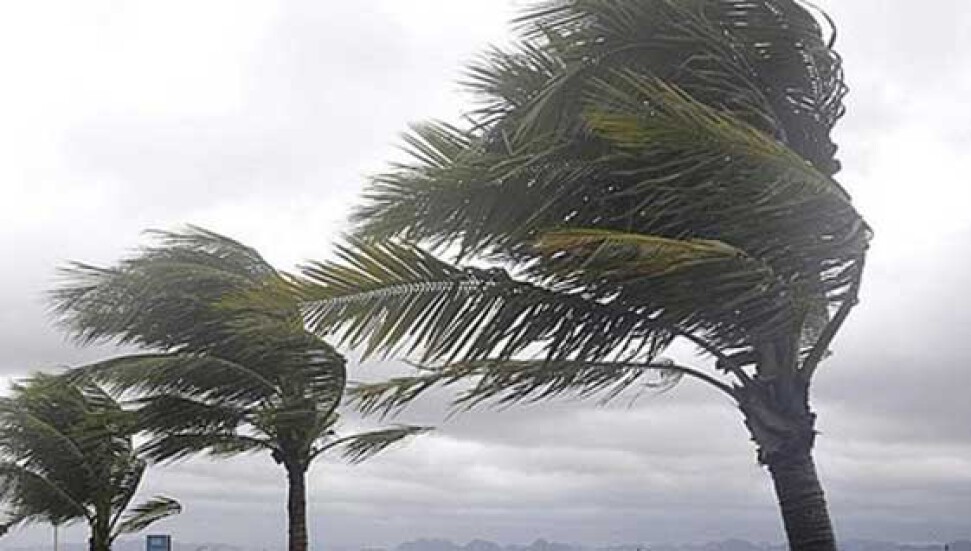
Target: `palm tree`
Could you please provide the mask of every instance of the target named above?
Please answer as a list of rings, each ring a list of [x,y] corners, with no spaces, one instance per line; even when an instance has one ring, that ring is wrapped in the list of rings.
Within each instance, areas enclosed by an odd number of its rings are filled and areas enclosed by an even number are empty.
[[[89,383],[77,385],[57,376],[38,374],[22,382],[13,384],[11,394],[0,399],[0,501],[6,508],[6,517],[0,528],[0,535],[23,523],[48,522],[56,526],[81,521],[87,522],[90,531],[89,546],[90,551],[107,551],[118,536],[138,532],[157,521],[180,512],[179,502],[161,495],[134,507],[129,507],[146,469],[146,462],[137,455],[132,442],[133,416],[99,386]]]
[[[80,368],[77,376],[103,382],[118,391],[135,393],[138,397],[139,427],[151,435],[142,448],[148,458],[165,463],[205,452],[217,457],[265,451],[286,470],[288,485],[289,550],[302,551],[308,548],[305,474],[315,459],[335,451],[351,462],[363,461],[403,438],[426,430],[420,427],[398,426],[352,435],[338,434],[338,409],[346,383],[345,360],[325,342],[305,330],[295,303],[257,301],[258,291],[283,277],[254,250],[225,237],[197,228],[179,233],[155,232],[159,242],[109,269],[77,264],[67,270],[68,282],[53,294],[54,304],[64,324],[83,342],[111,340],[147,350]]]
[[[811,379],[857,299],[870,230],[834,177],[839,168],[830,131],[842,115],[845,90],[839,59],[816,16],[794,0],[545,0],[517,20],[523,39],[512,51],[493,50],[469,70],[469,86],[480,100],[467,129],[434,122],[417,126],[407,139],[414,159],[373,180],[356,215],[356,233],[340,250],[340,260],[308,265],[295,286],[303,296],[309,326],[369,352],[419,353],[419,373],[354,390],[363,410],[392,412],[433,386],[472,380],[475,384],[456,398],[460,405],[540,399],[570,391],[613,395],[640,382],[664,389],[685,375],[707,384],[736,402],[774,483],[791,549],[833,550],[835,538],[812,456],[815,416],[808,401]],[[710,366],[680,365],[662,354],[677,339],[689,341],[713,360]]]

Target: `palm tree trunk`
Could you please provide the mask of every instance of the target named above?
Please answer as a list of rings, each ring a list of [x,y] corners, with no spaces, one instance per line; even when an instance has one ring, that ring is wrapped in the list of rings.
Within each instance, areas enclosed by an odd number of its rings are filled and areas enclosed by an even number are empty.
[[[803,456],[788,460],[779,460],[768,464],[781,510],[789,544],[791,551],[836,551],[835,537],[823,491],[817,475],[812,455],[808,453]]]
[[[110,530],[106,523],[101,522],[97,522],[91,526],[91,533],[89,539],[89,551],[110,551],[111,545]]]
[[[758,447],[759,462],[768,467],[779,503],[790,551],[836,551],[835,536],[824,495],[815,467],[812,455],[815,439],[815,416],[808,404],[809,381],[798,378],[779,378],[766,381],[757,380],[745,388],[741,396],[740,406],[745,416],[745,423]]]
[[[308,551],[308,537],[306,519],[306,494],[305,469],[296,465],[292,466],[287,465],[288,485],[288,547],[289,551]]]

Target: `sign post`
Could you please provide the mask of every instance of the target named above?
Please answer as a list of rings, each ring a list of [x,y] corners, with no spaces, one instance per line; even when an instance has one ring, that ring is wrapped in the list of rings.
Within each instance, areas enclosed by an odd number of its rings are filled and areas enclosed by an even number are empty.
[[[172,551],[172,543],[170,535],[148,535],[146,538],[146,551]]]

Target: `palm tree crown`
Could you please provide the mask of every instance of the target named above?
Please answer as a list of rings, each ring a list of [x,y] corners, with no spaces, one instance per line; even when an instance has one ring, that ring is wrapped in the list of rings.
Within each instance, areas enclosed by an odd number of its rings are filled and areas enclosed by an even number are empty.
[[[97,385],[89,383],[76,385],[61,377],[39,374],[12,386],[11,395],[0,399],[0,500],[6,507],[6,518],[2,526],[2,533],[21,523],[44,522],[60,525],[81,521],[87,522],[91,530],[90,547],[93,551],[106,551],[119,535],[137,532],[157,521],[180,512],[180,505],[170,498],[159,496],[135,507],[129,507],[145,471],[147,462],[137,456],[132,440],[134,417]]]
[[[809,381],[856,300],[871,231],[833,175],[840,169],[830,131],[844,112],[841,62],[819,21],[804,4],[791,0],[549,0],[538,3],[518,20],[523,41],[512,51],[493,50],[469,70],[468,85],[481,101],[466,129],[435,122],[417,126],[408,138],[414,159],[374,179],[356,216],[357,231],[336,262],[309,264],[298,284],[311,326],[371,351],[419,352],[425,366],[419,374],[356,389],[365,410],[393,411],[432,386],[474,377],[478,383],[458,399],[467,405],[490,399],[515,401],[567,392],[617,392],[654,374],[662,388],[685,375],[707,382],[737,402],[781,493],[789,464],[808,470],[815,431],[808,399]],[[832,536],[824,506],[808,518],[786,515],[792,546],[812,541],[831,549]],[[686,339],[717,360],[712,370],[674,364],[660,355],[677,338]],[[431,252],[454,253],[466,266],[456,266],[434,256]],[[804,492],[821,503],[821,490]]]

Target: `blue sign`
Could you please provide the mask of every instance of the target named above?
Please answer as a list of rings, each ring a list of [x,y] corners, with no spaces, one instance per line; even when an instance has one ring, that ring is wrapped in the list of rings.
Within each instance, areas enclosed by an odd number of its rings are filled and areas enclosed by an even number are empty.
[[[172,545],[171,536],[167,535],[148,535],[146,538],[146,551],[172,551]]]

